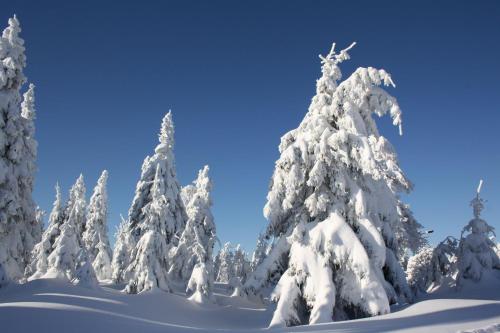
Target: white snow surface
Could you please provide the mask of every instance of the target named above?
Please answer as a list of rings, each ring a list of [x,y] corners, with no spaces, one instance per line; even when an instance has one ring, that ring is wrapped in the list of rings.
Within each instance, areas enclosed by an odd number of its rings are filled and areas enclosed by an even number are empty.
[[[188,300],[183,293],[168,293],[159,291],[147,292],[136,295],[129,295],[119,291],[123,286],[101,284],[101,288],[91,289],[72,285],[62,280],[52,279],[42,279],[31,281],[23,285],[11,284],[0,291],[0,316],[2,324],[2,332],[14,333],[35,331],[39,333],[48,332],[119,332],[123,333],[134,332],[258,332],[262,331],[279,332],[347,332],[354,333],[397,332],[413,333],[420,332],[498,332],[500,321],[500,293],[497,276],[480,284],[471,283],[458,292],[454,289],[443,287],[415,304],[398,309],[392,308],[393,313],[369,318],[323,324],[272,329],[266,328],[270,321],[274,311],[273,307],[253,303],[243,298],[229,296],[230,288],[225,284],[216,284],[215,291],[216,303],[200,305]]]

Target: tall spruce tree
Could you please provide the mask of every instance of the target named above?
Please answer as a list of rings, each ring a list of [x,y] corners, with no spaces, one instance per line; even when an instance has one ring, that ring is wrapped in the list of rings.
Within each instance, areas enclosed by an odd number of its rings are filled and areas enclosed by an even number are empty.
[[[34,120],[36,119],[35,98],[35,86],[31,83],[28,89],[23,96],[23,100],[21,104],[21,117],[23,128],[23,157],[18,166],[19,170],[19,185],[21,205],[23,207],[24,221],[27,227],[28,231],[24,238],[24,258],[26,263],[29,263],[31,252],[35,244],[41,241],[41,225],[38,223],[36,205],[33,199],[32,195],[34,187],[34,181],[36,169],[37,147],[37,142],[35,139],[35,127]]]
[[[39,278],[47,272],[48,262],[48,257],[52,252],[55,241],[60,234],[60,228],[65,219],[65,208],[63,205],[60,187],[58,183],[55,185],[56,195],[52,210],[49,216],[48,227],[43,233],[41,241],[35,245],[32,251],[30,262],[26,269],[25,275],[33,279]]]
[[[16,281],[22,278],[32,245],[31,236],[32,226],[35,220],[35,206],[31,197],[31,185],[34,168],[26,168],[31,162],[27,161],[25,139],[25,120],[21,114],[21,96],[20,91],[26,79],[23,73],[26,63],[24,42],[19,35],[21,31],[19,20],[15,16],[9,19],[7,28],[4,29],[0,40],[0,176],[0,287],[10,281]]]
[[[107,222],[107,212],[108,208],[107,191],[106,187],[107,185],[108,173],[105,169],[99,178],[95,187],[88,206],[85,231],[83,234],[83,240],[89,255],[90,260],[99,280],[111,279],[111,261],[112,255],[108,237]]]
[[[137,184],[134,198],[130,208],[126,227],[121,230],[128,232],[129,236],[123,235],[122,241],[129,237],[126,241],[116,242],[122,248],[114,251],[114,256],[120,256],[117,259],[113,258],[113,280],[128,282],[132,276],[136,276],[141,273],[135,270],[142,267],[132,262],[138,260],[135,256],[141,252],[135,250],[143,236],[151,230],[147,225],[157,218],[147,214],[160,214],[162,228],[160,235],[168,248],[177,245],[177,239],[185,226],[186,216],[180,193],[180,187],[176,177],[175,162],[173,150],[174,146],[174,126],[171,111],[163,118],[158,144],[155,149],[155,153],[151,156],[147,156],[143,162],[140,180]],[[155,209],[146,209],[155,200],[157,205],[159,201],[166,200],[166,202],[162,207],[165,211],[159,212]],[[129,291],[140,292],[144,286],[136,286],[139,288],[129,288]],[[157,182],[156,195],[154,199],[152,188]],[[126,272],[131,275],[126,277]],[[155,284],[160,287],[160,282]],[[142,246],[146,245],[143,240]],[[160,172],[157,176],[156,171]]]
[[[132,250],[130,263],[125,273],[129,280],[125,290],[129,293],[138,293],[159,288],[165,291],[170,291],[167,274],[168,270],[168,259],[167,254],[169,250],[168,235],[169,230],[167,226],[168,220],[168,201],[165,195],[165,191],[162,174],[163,174],[161,164],[156,164],[156,171],[151,190],[151,199],[143,209],[144,217],[137,226],[142,235],[137,242],[137,246]]]
[[[396,99],[382,89],[381,85],[394,86],[390,76],[386,71],[373,68],[359,68],[349,77],[340,83],[341,73],[338,65],[349,58],[348,52],[354,45],[336,54],[334,46],[326,57],[320,56],[322,63],[322,76],[317,82],[316,91],[307,114],[297,129],[291,131],[283,136],[279,148],[281,155],[277,162],[263,214],[269,221],[267,236],[276,238],[272,251],[249,278],[245,287],[248,292],[257,292],[265,287],[276,285],[271,298],[278,303],[270,326],[278,326],[326,322],[389,313],[389,304],[412,300],[412,294],[407,284],[401,264],[403,252],[400,244],[421,244],[420,240],[408,240],[409,236],[422,237],[421,232],[414,235],[406,231],[418,227],[413,219],[401,215],[399,193],[410,191],[412,187],[399,166],[396,154],[392,146],[379,132],[372,114],[382,116],[388,113],[401,131],[401,112]]]
[[[186,204],[186,211],[188,219],[186,226],[181,235],[178,245],[170,251],[171,263],[169,271],[169,276],[173,279],[183,282],[187,284],[191,276],[196,265],[199,266],[197,270],[204,269],[208,271],[204,273],[197,272],[197,277],[207,276],[212,278],[207,280],[207,286],[201,286],[199,277],[197,280],[197,290],[210,290],[213,283],[213,247],[216,239],[216,230],[213,217],[211,211],[212,200],[210,195],[212,187],[212,183],[208,174],[210,167],[206,166],[198,172],[198,176],[193,185],[193,192],[190,196],[190,200]]]

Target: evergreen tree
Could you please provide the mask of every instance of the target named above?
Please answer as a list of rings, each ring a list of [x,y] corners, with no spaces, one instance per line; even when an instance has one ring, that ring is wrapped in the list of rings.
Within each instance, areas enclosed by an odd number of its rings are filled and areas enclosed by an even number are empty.
[[[242,248],[238,243],[234,251],[232,266],[233,271],[232,276],[239,278],[241,283],[246,282],[247,276],[250,272],[250,264],[248,260],[245,252]]]
[[[283,136],[279,147],[281,155],[276,165],[263,213],[269,221],[266,236],[277,239],[272,251],[247,281],[245,287],[248,292],[256,292],[277,283],[271,298],[278,303],[270,326],[276,326],[326,322],[389,313],[389,303],[404,302],[413,299],[401,265],[402,257],[401,244],[417,244],[421,241],[405,240],[413,234],[404,231],[419,226],[405,226],[402,222],[415,223],[401,215],[399,193],[411,191],[412,186],[400,168],[393,147],[379,132],[372,114],[382,116],[389,113],[401,132],[401,112],[396,99],[382,89],[380,85],[395,86],[387,72],[373,68],[359,68],[340,84],[341,72],[338,65],[349,58],[347,51],[355,44],[337,54],[333,46],[327,57],[322,57],[322,76],[317,82],[317,89],[306,116],[297,129],[291,131]],[[419,232],[415,237],[423,237]]]
[[[15,17],[9,19],[7,28],[3,30],[0,42],[0,176],[0,287],[9,281],[16,281],[22,278],[25,268],[28,250],[26,241],[30,233],[29,225],[34,219],[34,206],[27,204],[28,193],[24,187],[26,184],[22,178],[25,171],[22,166],[26,164],[24,152],[24,124],[21,115],[21,99],[20,90],[26,79],[23,73],[26,63],[24,41],[19,36],[21,30],[19,20]],[[29,221],[25,220],[27,216],[33,217]]]
[[[128,231],[128,223],[122,216],[121,218],[122,220],[116,232],[115,237],[116,240],[111,264],[112,280],[116,283],[120,283],[124,282],[123,275],[123,267],[127,267],[130,263],[129,252],[128,254],[129,249],[136,247],[129,229]]]
[[[172,249],[171,254],[171,265],[169,271],[169,276],[173,279],[187,283],[191,276],[196,265],[200,264],[198,270],[204,269],[210,272],[211,280],[204,279],[210,285],[197,287],[206,290],[210,290],[210,287],[213,283],[213,249],[216,237],[216,233],[214,221],[210,208],[212,204],[210,195],[212,187],[211,181],[208,175],[209,167],[205,166],[202,170],[199,171],[197,179],[195,180],[189,202],[186,203],[186,211],[188,219],[186,226],[181,235],[178,246]],[[201,282],[199,278],[201,273],[198,271],[196,281]]]
[[[83,174],[80,174],[74,185],[71,188],[69,194],[69,198],[65,208],[65,217],[69,219],[71,213],[74,209],[75,205],[83,205],[84,209],[76,209],[73,218],[73,222],[75,229],[77,240],[78,238],[79,245],[83,246],[83,234],[85,230],[86,220],[86,197],[85,199],[86,191],[86,187],[85,187]]]
[[[21,205],[23,208],[24,220],[28,228],[28,232],[24,238],[24,254],[25,262],[29,263],[32,249],[41,239],[41,225],[38,223],[36,205],[33,199],[32,195],[34,187],[34,181],[36,169],[37,147],[37,142],[34,137],[35,133],[35,128],[34,121],[36,117],[34,84],[30,84],[28,91],[24,94],[21,106],[21,119],[23,127],[23,157],[18,166],[19,170],[19,186],[21,201]]]
[[[170,246],[167,242],[168,234],[172,229],[167,228],[169,209],[169,203],[165,194],[164,184],[162,175],[164,174],[161,168],[161,164],[157,164],[155,176],[151,190],[151,200],[143,209],[144,219],[135,227],[140,230],[142,235],[139,239],[136,247],[132,250],[130,263],[127,268],[125,275],[128,279],[128,283],[125,290],[129,293],[138,293],[158,288],[166,291],[170,291],[167,274],[168,270],[168,261],[167,254]]]
[[[494,234],[494,228],[479,216],[484,208],[484,200],[479,196],[482,184],[481,180],[476,196],[471,202],[474,218],[463,228],[459,245],[457,285],[459,288],[463,286],[465,280],[480,281],[484,275],[494,270],[500,270],[500,260],[496,252],[496,244],[489,238],[490,234]],[[467,232],[468,234],[464,237]]]
[[[120,256],[120,260],[114,260],[113,275],[115,281],[127,281],[128,277],[124,276],[127,267],[131,261],[136,259],[133,255],[139,253],[133,248],[139,245],[139,241],[149,229],[143,225],[152,219],[146,213],[152,211],[145,209],[154,200],[152,188],[154,182],[156,169],[160,171],[158,182],[158,195],[166,200],[165,211],[161,213],[162,234],[165,242],[168,246],[177,245],[177,238],[184,228],[186,219],[184,207],[180,194],[180,187],[176,178],[175,163],[173,151],[174,145],[174,128],[171,111],[163,118],[158,144],[155,149],[155,154],[145,158],[142,167],[141,177],[136,187],[135,195],[129,211],[128,226],[122,230],[130,233],[130,241],[119,243],[123,248],[119,251],[114,251],[114,256]]]
[[[232,251],[230,242],[226,242],[219,252],[217,256],[218,265],[218,269],[216,277],[216,281],[224,283],[228,283],[233,276],[233,260],[234,254]]]
[[[435,248],[427,247],[423,248],[409,259],[407,270],[407,281],[413,292],[417,296],[422,293],[426,293],[429,288],[439,286],[446,277],[452,279],[456,272],[456,258],[458,243],[456,239],[448,236],[445,240],[438,244]]]
[[[111,259],[112,255],[107,232],[107,206],[108,206],[106,185],[107,186],[108,173],[105,169],[99,178],[90,201],[87,211],[86,227],[83,236],[84,243],[89,255],[90,260],[98,278],[102,280],[111,278]]]
[[[426,238],[424,238],[423,227],[414,217],[409,205],[404,203],[399,199],[397,208],[400,219],[400,224],[395,225],[394,232],[397,242],[397,246],[395,249],[395,254],[405,270],[407,266],[408,260],[413,254],[417,253],[420,249],[428,247],[428,243]]]
[[[53,204],[53,208],[49,216],[48,226],[44,233],[43,233],[41,241],[35,245],[31,254],[30,262],[26,269],[25,275],[34,279],[41,277],[47,272],[48,262],[48,257],[52,251],[56,239],[60,233],[60,227],[63,223],[65,219],[64,209],[62,202],[61,191],[58,183],[55,187],[56,193],[56,197]]]
[[[252,257],[250,269],[252,272],[255,270],[258,265],[260,265],[265,258],[267,254],[268,245],[264,233],[260,233],[257,240],[256,247],[252,255]]]
[[[213,285],[213,272],[210,266],[208,266],[203,262],[199,262],[194,267],[191,275],[187,285],[187,292],[191,291],[192,295],[188,299],[200,304],[209,303],[214,303],[214,298],[212,293]]]

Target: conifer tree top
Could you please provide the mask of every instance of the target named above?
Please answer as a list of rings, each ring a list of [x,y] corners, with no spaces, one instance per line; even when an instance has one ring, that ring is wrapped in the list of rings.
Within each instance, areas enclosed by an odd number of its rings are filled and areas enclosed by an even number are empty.
[[[8,27],[3,30],[2,37],[8,40],[13,46],[16,45],[22,46],[24,45],[24,41],[23,39],[19,37],[19,35],[21,31],[20,23],[16,15],[14,13],[14,16],[8,20]]]
[[[172,149],[173,148],[174,140],[174,128],[171,110],[169,110],[169,111],[164,117],[162,121],[161,129],[159,137],[159,142],[165,144],[170,144]]]
[[[209,172],[209,167],[210,166],[206,165],[202,168],[204,169],[199,170],[198,176],[196,182],[196,187],[200,189],[202,188],[207,191],[209,192],[210,191],[212,186],[211,181],[208,174]]]
[[[0,59],[2,60],[1,64],[4,69],[6,75],[0,81],[0,88],[17,89],[24,84],[26,79],[23,73],[23,69],[26,65],[26,58],[24,52],[25,51],[24,44],[24,40],[19,36],[21,29],[19,22],[16,16],[13,17],[8,20],[8,26],[3,30],[0,42]]]
[[[108,171],[104,169],[99,178],[97,183],[99,184],[97,185],[101,187],[106,184],[108,177]]]
[[[472,200],[470,204],[473,209],[473,213],[475,218],[480,218],[481,211],[484,209],[484,199],[480,198],[480,193],[483,182],[483,180],[480,180],[480,182],[478,188],[476,192],[476,197]]]

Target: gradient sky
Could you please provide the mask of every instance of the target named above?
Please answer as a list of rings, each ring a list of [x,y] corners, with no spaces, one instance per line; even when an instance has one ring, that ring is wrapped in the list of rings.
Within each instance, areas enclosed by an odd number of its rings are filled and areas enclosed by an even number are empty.
[[[266,225],[262,211],[281,136],[298,125],[305,114],[320,74],[319,53],[326,54],[334,40],[340,48],[358,41],[351,53],[352,59],[341,67],[346,77],[358,66],[382,67],[392,74],[398,88],[389,90],[398,99],[404,113],[404,136],[400,137],[388,119],[379,119],[380,130],[396,147],[403,169],[415,184],[415,190],[405,198],[422,224],[436,232],[429,238],[433,244],[449,234],[457,236],[473,214],[469,206],[479,179],[484,178],[483,196],[488,200],[484,214],[485,219],[499,230],[500,214],[500,102],[500,1],[247,1],[78,1],[0,1],[0,22],[6,25],[8,17],[16,13],[20,19],[27,48],[29,80],[37,85],[37,139],[39,143],[39,170],[36,180],[35,199],[43,209],[50,211],[54,196],[54,184],[59,181],[65,194],[80,173],[84,174],[89,195],[102,169],[109,169],[110,232],[115,230],[121,212],[126,217],[144,157],[153,152],[162,117],[171,107],[176,128],[176,160],[178,177],[182,185],[190,183],[204,164],[210,164],[214,185],[214,214],[221,241],[241,242],[246,249],[253,249],[257,235]]]

